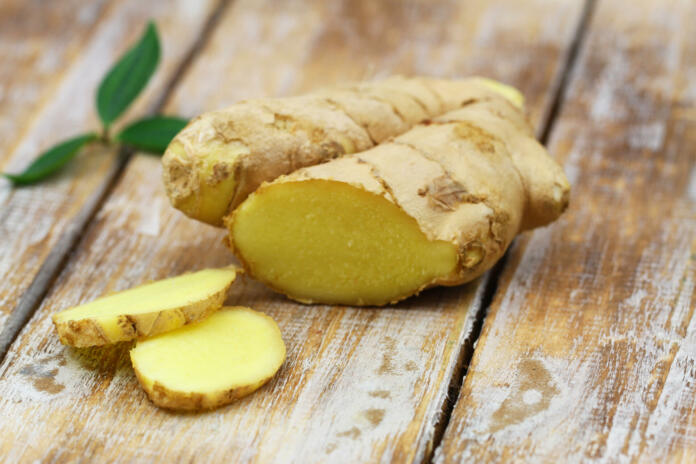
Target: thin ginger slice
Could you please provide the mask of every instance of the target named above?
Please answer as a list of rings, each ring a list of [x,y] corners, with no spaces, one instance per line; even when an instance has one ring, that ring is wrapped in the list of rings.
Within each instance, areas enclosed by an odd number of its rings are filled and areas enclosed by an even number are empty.
[[[286,350],[279,328],[271,317],[244,307],[224,307],[205,320],[156,337],[139,341],[130,353],[132,364],[138,379],[151,400],[158,406],[176,410],[201,410],[219,407],[251,393],[271,379],[285,360]]]
[[[163,333],[203,319],[221,307],[229,288],[236,276],[236,269],[231,267],[219,269],[208,269],[146,284],[127,290],[104,296],[89,303],[64,310],[53,316],[53,321],[62,343],[76,347],[83,347],[109,344]]]

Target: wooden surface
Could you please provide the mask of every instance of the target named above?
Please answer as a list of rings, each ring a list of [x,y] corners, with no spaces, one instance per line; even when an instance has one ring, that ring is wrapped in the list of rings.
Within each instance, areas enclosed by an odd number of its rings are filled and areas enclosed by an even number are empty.
[[[473,359],[436,462],[588,462],[696,462],[696,328],[694,282],[696,278],[696,106],[696,42],[689,30],[690,18],[696,17],[696,2],[640,1],[628,10],[618,3],[600,2],[595,12],[563,108],[550,141],[550,149],[562,160],[574,186],[570,208],[558,225],[536,232],[515,246],[486,319]]]
[[[205,453],[213,459],[286,459],[313,456],[314,461],[420,460],[429,453],[449,387],[460,359],[471,346],[470,336],[484,286],[471,285],[455,289],[433,291],[393,309],[375,310],[295,306],[248,281],[234,287],[231,300],[269,312],[279,321],[288,345],[290,358],[277,378],[258,395],[210,414],[182,417],[157,410],[140,391],[127,363],[126,348],[80,352],[65,349],[56,342],[48,316],[56,309],[149,279],[197,268],[227,263],[231,256],[220,244],[222,232],[190,221],[169,207],[160,187],[158,160],[140,155],[129,165],[111,197],[106,201],[38,312],[18,338],[1,369],[0,397],[14,412],[3,428],[3,452],[17,459],[75,458],[78,453],[109,456],[118,448],[120,459],[177,458],[184,460]],[[241,98],[267,94],[287,94],[341,79],[353,79],[393,73],[425,73],[433,67],[446,76],[478,71],[525,87],[537,122],[549,101],[582,6],[579,2],[562,2],[549,12],[557,18],[557,27],[541,38],[533,23],[546,4],[541,2],[524,14],[516,11],[499,28],[493,19],[506,3],[484,7],[483,3],[468,5],[467,12],[480,18],[478,27],[449,36],[444,32],[422,57],[413,52],[414,44],[438,29],[447,18],[456,26],[466,14],[456,2],[443,2],[431,11],[422,4],[393,4],[370,19],[371,2],[339,5],[288,3],[281,12],[273,2],[236,2],[228,8],[208,43],[176,89],[167,111],[191,115]],[[499,52],[500,62],[484,58],[492,43],[513,32],[531,45],[523,53],[510,47]],[[398,34],[394,50],[375,46],[376,35],[385,29]],[[347,10],[363,16],[346,23],[359,29],[336,30]],[[525,79],[527,64],[537,62],[544,72]],[[54,446],[36,446],[44,435],[53,435]],[[174,427],[188,440],[171,440],[170,433]],[[123,423],[124,433],[112,434],[113,423]],[[250,50],[248,43],[259,43],[259,49]],[[125,440],[133,445],[126,448],[117,445]],[[229,430],[250,430],[254,433],[233,433]],[[322,75],[321,69],[331,69],[334,74]],[[374,35],[363,38],[364,29]]]
[[[543,136],[550,132],[551,151],[564,161],[573,185],[572,207],[559,223],[517,240],[485,318],[485,307],[498,275],[462,287],[430,290],[395,307],[376,309],[297,305],[244,277],[233,286],[228,303],[249,305],[276,318],[288,347],[288,360],[269,385],[239,402],[210,413],[179,415],[156,409],[138,387],[127,357],[128,346],[78,350],[61,347],[49,321],[52,312],[143,281],[231,262],[231,254],[221,245],[222,231],[189,220],[170,207],[162,191],[158,158],[137,154],[124,167],[114,153],[96,150],[50,183],[19,191],[0,184],[0,230],[8,239],[0,245],[0,330],[6,320],[5,336],[19,334],[0,365],[0,453],[3,462],[110,462],[334,462],[585,461],[693,459],[696,447],[693,327],[696,212],[694,47],[688,33],[695,8],[692,2],[642,2],[629,12],[617,2],[599,1],[595,8],[573,0],[493,1],[234,1],[220,5],[212,2],[132,2],[124,1],[93,4],[87,19],[70,34],[58,26],[73,19],[56,7],[47,26],[31,16],[23,2],[9,4],[17,19],[10,34],[0,28],[0,54],[12,48],[6,44],[37,34],[36,49],[58,57],[60,71],[47,75],[32,71],[34,57],[16,58],[26,78],[15,79],[0,72],[0,100],[32,88],[37,95],[30,105],[0,106],[0,116],[17,114],[23,131],[0,158],[0,168],[19,168],[66,131],[81,130],[94,124],[93,89],[106,68],[152,15],[159,23],[165,52],[164,65],[133,114],[146,112],[166,97],[165,112],[189,116],[245,98],[296,93],[334,82],[402,73],[459,76],[480,73],[518,86],[527,96],[532,121]],[[582,11],[594,11],[585,28]],[[25,326],[17,311],[32,315]],[[473,349],[482,320],[485,328]]]

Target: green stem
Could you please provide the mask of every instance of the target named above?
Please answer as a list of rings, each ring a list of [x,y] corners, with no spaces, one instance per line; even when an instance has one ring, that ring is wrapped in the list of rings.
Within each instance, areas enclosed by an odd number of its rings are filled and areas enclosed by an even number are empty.
[[[99,140],[105,145],[107,145],[111,143],[109,132],[109,128],[108,126],[104,126],[101,134]]]

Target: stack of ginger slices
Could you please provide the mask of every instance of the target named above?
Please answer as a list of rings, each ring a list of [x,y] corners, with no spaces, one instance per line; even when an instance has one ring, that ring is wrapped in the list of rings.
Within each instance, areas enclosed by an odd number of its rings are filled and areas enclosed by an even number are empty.
[[[285,360],[286,350],[279,328],[272,317],[245,307],[222,307],[228,290],[235,279],[238,270],[232,268],[208,269],[158,281],[102,297],[92,302],[56,313],[53,320],[61,342],[72,347],[90,347],[137,340],[129,353],[137,378],[151,400],[158,406],[174,410],[189,411],[211,409],[227,404],[256,390],[273,377]]]

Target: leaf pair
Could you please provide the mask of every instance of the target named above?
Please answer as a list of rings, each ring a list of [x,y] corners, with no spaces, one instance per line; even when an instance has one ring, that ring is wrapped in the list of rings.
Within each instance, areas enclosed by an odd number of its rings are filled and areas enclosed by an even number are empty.
[[[144,33],[136,44],[123,55],[107,74],[100,84],[96,99],[97,110],[103,126],[104,139],[113,122],[121,116],[144,88],[154,73],[159,62],[161,49],[156,27],[153,22],[149,22]],[[175,135],[186,125],[187,121],[176,117],[155,116],[142,119],[129,125],[116,136],[115,140],[138,149],[161,154]],[[98,139],[97,134],[92,132],[74,137],[57,144],[43,153],[20,174],[2,174],[16,185],[27,185],[40,181],[59,170],[75,157],[79,150],[89,143]]]

